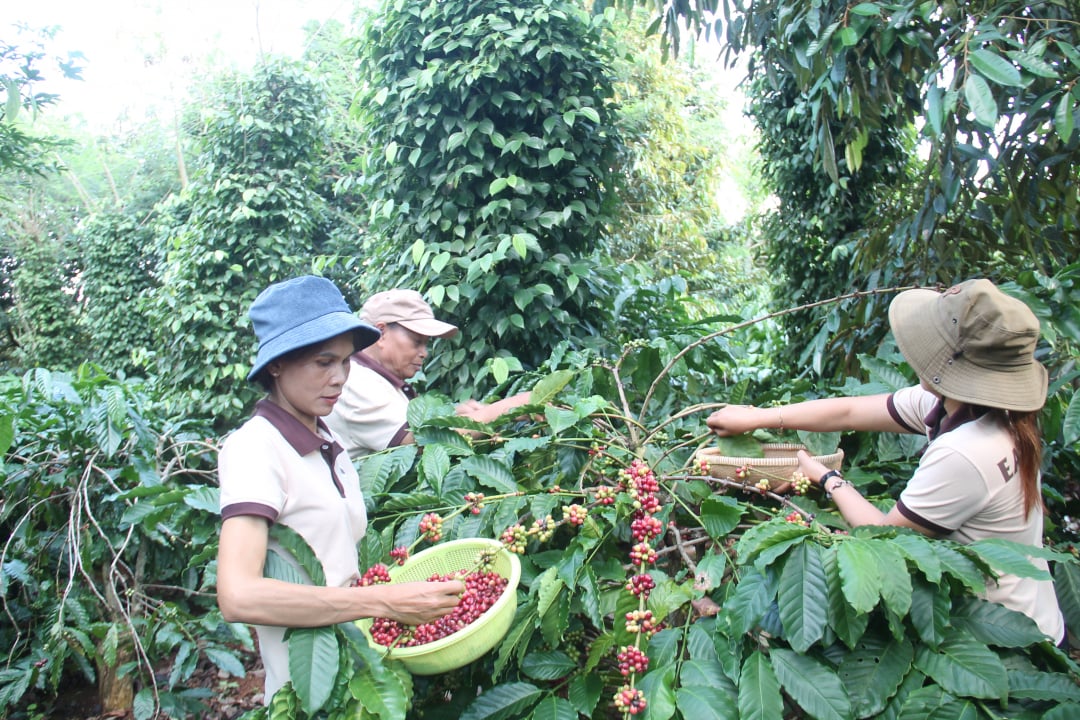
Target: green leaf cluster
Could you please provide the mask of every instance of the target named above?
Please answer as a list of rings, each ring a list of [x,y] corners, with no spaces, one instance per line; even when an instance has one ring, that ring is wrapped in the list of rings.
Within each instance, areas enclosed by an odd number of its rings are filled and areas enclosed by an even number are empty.
[[[258,390],[246,382],[255,342],[245,313],[258,292],[273,282],[311,272],[313,259],[322,253],[325,237],[326,201],[315,191],[321,171],[319,150],[325,137],[325,106],[323,86],[298,63],[270,59],[247,76],[227,77],[216,85],[220,94],[205,106],[201,119],[199,168],[182,194],[162,213],[157,237],[163,259],[158,270],[160,283],[151,296],[148,317],[153,328],[155,344],[143,361],[173,390],[169,393],[174,412],[217,418],[221,428],[231,427],[257,397]]]
[[[0,595],[8,622],[0,624],[0,640],[9,651],[0,673],[0,713],[9,716],[26,697],[55,695],[60,687],[78,678],[87,683],[103,682],[103,693],[126,686],[138,718],[149,718],[157,708],[191,709],[195,701],[182,687],[207,662],[233,675],[244,675],[242,656],[254,649],[247,629],[225,625],[207,593],[214,581],[212,560],[217,530],[217,488],[210,478],[216,448],[197,427],[172,426],[159,420],[142,382],[113,380],[95,366],[84,364],[72,375],[41,370],[0,377],[0,444],[4,493],[0,508]],[[161,667],[169,667],[166,678],[155,680]],[[134,695],[136,678],[145,688]]]
[[[525,7],[509,0],[455,1],[419,5],[388,0],[373,14],[356,48],[367,77],[355,105],[371,151],[360,168],[371,212],[371,233],[363,249],[371,256],[367,292],[397,285],[419,289],[445,319],[469,329],[430,359],[424,373],[432,386],[448,392],[489,384],[487,362],[501,357],[514,358],[525,368],[538,368],[560,341],[584,337],[600,328],[611,280],[594,262],[612,207],[613,171],[618,147],[609,48],[603,36],[604,18],[585,15],[579,5],[565,0],[548,0]]]

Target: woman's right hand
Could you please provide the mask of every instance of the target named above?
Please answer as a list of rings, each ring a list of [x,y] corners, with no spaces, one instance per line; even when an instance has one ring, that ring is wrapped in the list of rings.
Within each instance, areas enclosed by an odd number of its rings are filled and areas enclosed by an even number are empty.
[[[422,581],[385,585],[372,586],[381,592],[380,599],[386,606],[385,612],[378,615],[409,625],[416,625],[431,622],[448,613],[456,607],[465,591],[465,585],[461,580],[434,582]]]
[[[709,428],[719,436],[724,437],[740,435],[763,426],[760,409],[752,406],[744,405],[728,405],[714,412],[707,418],[706,423]]]

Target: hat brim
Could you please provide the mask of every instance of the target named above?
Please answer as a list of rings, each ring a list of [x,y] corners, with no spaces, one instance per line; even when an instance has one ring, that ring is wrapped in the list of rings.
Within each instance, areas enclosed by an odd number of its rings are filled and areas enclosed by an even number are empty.
[[[381,334],[378,329],[361,321],[353,313],[334,311],[297,326],[265,343],[260,346],[252,369],[246,378],[253,381],[271,361],[293,350],[318,343],[353,330],[354,340],[354,352],[369,346],[378,340]]]
[[[943,320],[939,316],[939,292],[922,288],[905,291],[896,296],[888,308],[889,322],[898,347],[908,363],[925,384],[940,395],[970,404],[1016,411],[1036,411],[1045,404],[1048,376],[1045,367],[1033,358],[1030,364],[1022,365],[1008,371],[986,368],[976,364],[962,354],[956,354],[949,339],[941,331]]]
[[[397,320],[396,323],[418,334],[433,338],[450,338],[456,335],[459,330],[456,326],[431,318],[426,319],[419,319]]]

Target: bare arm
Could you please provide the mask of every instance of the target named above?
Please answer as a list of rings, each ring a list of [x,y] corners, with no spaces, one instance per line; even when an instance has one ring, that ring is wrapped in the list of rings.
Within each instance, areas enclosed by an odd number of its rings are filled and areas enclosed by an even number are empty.
[[[218,558],[218,605],[227,621],[290,627],[315,627],[350,621],[365,617],[387,617],[412,625],[429,622],[447,613],[455,607],[465,588],[462,582],[417,582],[365,587],[326,587],[294,584],[263,577],[269,532],[266,520],[253,516],[236,516],[223,521]]]
[[[528,390],[492,403],[487,404],[473,400],[469,400],[457,406],[457,414],[482,423],[489,423],[508,412],[527,403],[531,394]]]
[[[888,394],[817,399],[779,407],[763,408],[749,406],[729,405],[711,414],[705,422],[719,436],[739,435],[760,428],[793,429],[820,432],[851,430],[901,432],[907,431],[893,419],[889,413],[887,403]]]
[[[839,511],[846,521],[853,527],[864,525],[877,525],[907,527],[932,537],[936,534],[926,528],[911,521],[894,506],[888,513],[884,513],[864,498],[856,488],[838,475],[826,480],[824,491],[830,493]],[[815,460],[805,451],[799,451],[797,455],[799,462],[799,470],[817,486],[820,479],[828,470],[825,465]]]

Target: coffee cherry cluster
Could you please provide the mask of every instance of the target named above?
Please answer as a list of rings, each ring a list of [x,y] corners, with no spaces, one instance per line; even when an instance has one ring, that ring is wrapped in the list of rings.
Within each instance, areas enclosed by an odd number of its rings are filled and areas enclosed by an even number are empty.
[[[594,490],[594,496],[598,505],[610,505],[614,504],[617,493],[616,489],[608,486],[600,486]]]
[[[614,700],[614,704],[617,709],[624,714],[635,715],[643,711],[646,707],[646,701],[642,691],[625,684],[617,692]]]
[[[654,618],[652,612],[648,610],[637,610],[626,613],[625,617],[626,621],[626,630],[633,634],[640,634],[646,637],[650,637],[654,634],[659,631],[660,627],[654,622]]]
[[[639,649],[635,646],[624,646],[619,649],[617,656],[619,670],[624,677],[633,673],[644,673],[648,666],[649,658]]]
[[[443,575],[437,574],[428,578],[429,582],[463,580],[466,588],[457,605],[451,612],[430,623],[426,623],[411,627],[387,618],[375,618],[370,630],[372,639],[381,646],[413,647],[427,644],[446,637],[466,627],[475,621],[496,602],[506,589],[508,580],[494,572],[474,571],[467,574],[460,571]]]
[[[710,473],[711,469],[711,465],[706,458],[701,458],[698,463],[698,469],[701,474],[706,475]]]
[[[652,515],[643,514],[638,516],[632,521],[631,526],[632,535],[635,540],[642,542],[647,541],[659,536],[663,531],[663,525],[659,519]]]
[[[563,514],[564,520],[572,525],[577,526],[583,525],[588,514],[588,510],[584,506],[576,504],[572,504],[563,508]]]
[[[786,522],[798,525],[807,526],[808,524],[807,520],[797,511],[793,511],[785,517]]]
[[[427,513],[421,519],[419,526],[419,530],[422,536],[431,542],[438,542],[442,537],[442,530],[443,520],[437,513]]]
[[[800,471],[796,470],[792,475],[791,479],[794,492],[799,495],[805,495],[810,488],[812,484],[809,478]]]
[[[643,637],[646,640],[658,630],[646,605],[650,591],[656,586],[648,571],[649,566],[657,563],[658,553],[650,543],[664,533],[663,523],[654,515],[662,509],[658,497],[659,483],[652,469],[640,459],[634,459],[628,467],[620,471],[620,485],[630,496],[634,510],[631,525],[631,532],[635,542],[628,555],[637,572],[628,579],[624,588],[638,599],[638,609],[626,614],[626,630],[636,636],[633,645],[621,647],[617,656],[620,673],[630,681],[617,691],[613,700],[615,708],[625,716],[638,714],[646,708],[644,693],[634,687],[634,677],[647,671],[649,659],[640,648]]]
[[[490,573],[494,571],[495,564],[499,551],[490,549],[485,549],[480,552],[477,558],[477,571]]]
[[[740,480],[745,479],[749,476],[750,470],[749,465],[744,465],[736,468],[734,472],[735,478]]]
[[[528,540],[528,534],[524,527],[519,524],[515,524],[504,530],[500,537],[500,541],[508,551],[518,554],[524,554]]]
[[[485,497],[483,493],[473,493],[471,492],[466,494],[464,499],[469,508],[470,513],[478,516],[484,507],[483,501]]]
[[[763,494],[771,489],[771,484],[769,480],[765,478],[761,478],[755,485],[755,488],[761,493]]]
[[[547,542],[554,534],[556,526],[554,519],[550,514],[543,518],[533,522],[529,534],[535,535],[540,542]]]
[[[647,574],[641,574],[630,577],[626,584],[626,589],[636,596],[640,596],[644,593],[647,597],[648,593],[655,587],[655,582],[651,576]]]
[[[389,552],[390,556],[398,566],[404,565],[405,561],[409,558],[410,554],[409,548],[405,546],[396,546]]]
[[[390,583],[391,579],[387,568],[384,564],[378,563],[365,570],[357,584],[364,587],[380,584]]]
[[[629,555],[632,562],[636,565],[650,565],[656,562],[657,558],[657,552],[647,542],[643,542],[634,545],[631,550]]]
[[[659,484],[651,468],[643,461],[635,458],[628,467],[620,470],[619,477],[620,485],[626,489],[633,501],[633,508],[650,514],[659,511],[660,507],[656,494],[659,489]]]

